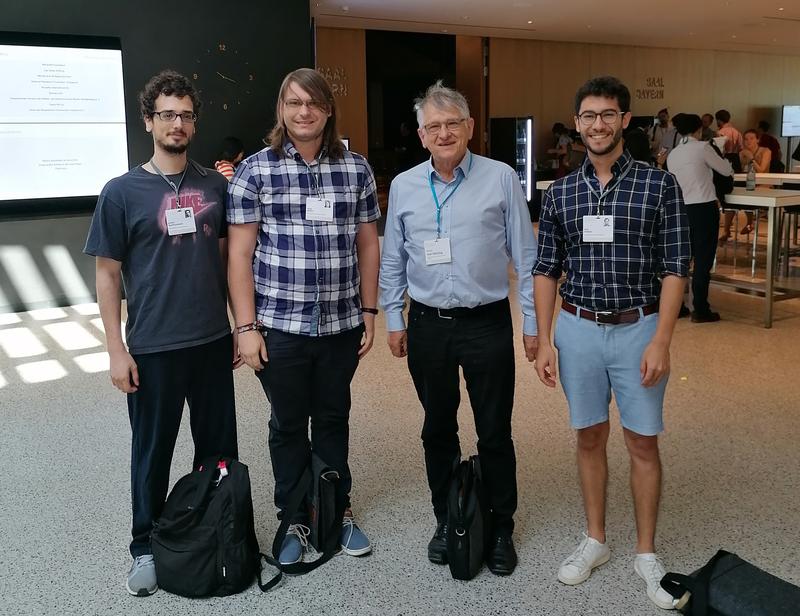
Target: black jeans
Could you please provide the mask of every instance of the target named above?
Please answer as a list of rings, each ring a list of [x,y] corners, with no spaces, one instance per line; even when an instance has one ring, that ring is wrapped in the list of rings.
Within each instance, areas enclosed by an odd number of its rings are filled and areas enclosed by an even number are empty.
[[[508,534],[513,532],[513,515],[517,506],[516,461],[511,429],[515,371],[512,323],[508,299],[476,310],[474,315],[441,318],[438,311],[413,302],[409,313],[408,336],[408,366],[425,414],[422,436],[428,480],[436,519],[442,521],[446,518],[448,486],[454,462],[460,457],[457,414],[460,400],[459,366],[462,370],[473,411],[478,441],[477,446],[496,533]]]
[[[691,204],[686,206],[690,231],[690,237],[694,266],[692,280],[693,307],[695,312],[701,315],[708,314],[710,310],[708,295],[710,280],[710,273],[713,265],[717,247],[717,239],[720,216],[716,202],[698,204]]]
[[[362,326],[338,334],[323,336],[296,335],[274,330],[267,330],[266,341],[269,360],[264,369],[256,373],[271,404],[268,442],[275,482],[274,502],[279,511],[279,519],[287,507],[290,494],[310,462],[311,450],[340,474],[339,493],[348,507],[352,481],[348,463],[349,441],[350,384],[358,364],[358,356],[363,330]],[[295,521],[301,521],[303,515],[297,515]],[[311,438],[309,442],[309,419]]]
[[[198,346],[170,351],[134,355],[140,382],[138,391],[127,396],[129,415],[132,432],[131,465],[131,485],[133,518],[130,551],[134,557],[150,553],[150,534],[153,522],[160,516],[167,496],[170,468],[185,401],[190,408],[190,426],[195,449],[193,467],[197,466],[206,457],[218,454],[238,458],[237,436],[232,367],[232,337],[228,335],[215,341]]]

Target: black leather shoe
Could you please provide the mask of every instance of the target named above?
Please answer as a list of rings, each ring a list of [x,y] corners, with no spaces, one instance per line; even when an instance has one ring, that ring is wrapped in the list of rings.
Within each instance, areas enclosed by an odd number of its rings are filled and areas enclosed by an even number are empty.
[[[486,559],[487,566],[492,573],[499,576],[510,575],[514,570],[517,564],[517,556],[511,536],[504,535],[494,536],[493,541]]]
[[[447,564],[447,536],[448,528],[446,522],[438,522],[436,530],[428,545],[428,559],[433,563],[443,565]]]

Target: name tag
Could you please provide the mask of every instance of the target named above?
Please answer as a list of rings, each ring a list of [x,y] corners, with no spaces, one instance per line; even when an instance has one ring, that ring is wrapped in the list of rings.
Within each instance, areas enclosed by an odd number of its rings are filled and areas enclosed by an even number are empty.
[[[426,265],[442,264],[451,262],[451,257],[450,242],[449,238],[437,238],[439,239],[428,240],[424,242],[424,246]]]
[[[194,211],[191,207],[182,208],[178,208],[166,210],[166,222],[168,235],[173,236],[196,232],[196,227]]]
[[[614,238],[614,217],[602,215],[589,215],[583,217],[583,233],[582,238],[584,242],[613,242]]]
[[[333,222],[334,204],[333,199],[315,198],[310,197],[306,199],[306,219],[312,221]]]

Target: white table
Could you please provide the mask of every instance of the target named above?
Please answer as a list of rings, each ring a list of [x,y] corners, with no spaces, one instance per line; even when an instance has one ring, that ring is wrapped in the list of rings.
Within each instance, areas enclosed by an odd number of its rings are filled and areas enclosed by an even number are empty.
[[[756,184],[765,185],[781,185],[785,183],[800,183],[800,173],[756,173]],[[738,173],[734,175],[734,182],[746,182],[746,173]]]
[[[725,204],[743,209],[766,209],[768,214],[767,253],[766,274],[764,290],[766,303],[764,321],[765,328],[772,327],[773,305],[775,298],[775,289],[774,282],[777,256],[780,247],[779,226],[779,218],[785,207],[800,205],[800,191],[776,189],[758,189],[752,192],[740,187],[735,187],[733,192],[725,196]],[[787,299],[800,296],[800,293],[785,290],[779,299]]]

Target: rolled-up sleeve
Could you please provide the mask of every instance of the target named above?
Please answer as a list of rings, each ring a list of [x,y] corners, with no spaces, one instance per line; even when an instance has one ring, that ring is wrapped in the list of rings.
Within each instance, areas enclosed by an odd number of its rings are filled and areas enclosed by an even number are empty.
[[[398,211],[399,190],[394,181],[390,189],[388,207],[381,259],[379,279],[380,293],[380,304],[386,314],[387,331],[401,331],[406,328],[403,314],[405,293],[407,288],[407,275],[406,270],[408,258],[404,245],[404,233],[402,221]]]
[[[555,202],[552,187],[545,192],[539,222],[538,249],[537,258],[532,270],[533,275],[542,275],[557,279],[561,277],[565,253],[564,236],[562,232],[555,213]]]
[[[665,174],[662,188],[660,224],[658,246],[660,267],[662,276],[671,275],[682,277],[688,276],[689,264],[691,253],[689,235],[688,219],[682,194],[675,178],[670,174]]]

